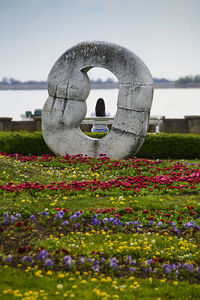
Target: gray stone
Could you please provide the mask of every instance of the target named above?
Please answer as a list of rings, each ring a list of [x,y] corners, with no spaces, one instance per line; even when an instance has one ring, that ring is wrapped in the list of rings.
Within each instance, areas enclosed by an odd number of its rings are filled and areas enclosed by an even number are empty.
[[[135,54],[123,47],[110,43],[98,42],[83,42],[67,50],[56,62],[50,72],[48,78],[48,90],[49,96],[44,106],[42,116],[42,128],[44,139],[51,150],[58,155],[64,155],[68,154],[72,155],[81,153],[81,154],[95,157],[102,153],[106,154],[113,159],[118,159],[135,156],[144,141],[147,132],[150,112],[153,96],[153,82],[152,77],[148,69],[142,60]],[[118,79],[120,84],[118,98],[116,116],[111,131],[102,139],[93,139],[83,134],[79,127],[86,114],[86,105],[85,101],[89,95],[90,87],[90,83],[86,72],[94,67],[101,67],[110,70]]]

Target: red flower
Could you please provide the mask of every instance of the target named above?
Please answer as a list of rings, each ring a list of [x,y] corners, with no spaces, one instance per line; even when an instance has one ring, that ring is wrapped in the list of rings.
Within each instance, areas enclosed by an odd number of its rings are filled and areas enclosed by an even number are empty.
[[[195,208],[192,206],[187,206],[188,210],[191,210]]]
[[[153,217],[148,217],[148,220],[153,220]]]
[[[191,215],[195,215],[195,212],[191,211],[190,213]]]
[[[19,221],[14,225],[17,227],[21,227],[22,225],[23,224]]]
[[[56,211],[60,211],[60,208],[56,208]]]
[[[148,212],[148,210],[144,210],[143,213],[143,214],[147,214]]]
[[[18,253],[22,253],[26,252],[26,248],[24,247],[20,247],[16,250],[18,250]]]
[[[115,214],[115,217],[118,218],[121,216],[119,214]]]
[[[167,217],[171,217],[171,214],[167,213],[164,215]]]

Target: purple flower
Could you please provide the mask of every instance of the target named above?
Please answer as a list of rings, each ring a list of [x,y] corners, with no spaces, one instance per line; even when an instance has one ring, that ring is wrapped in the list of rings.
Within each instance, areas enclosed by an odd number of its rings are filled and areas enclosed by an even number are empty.
[[[193,264],[184,264],[184,266],[182,266],[191,272],[193,272]]]
[[[18,219],[14,216],[12,215],[11,214],[10,219],[12,223],[16,221]]]
[[[62,224],[62,226],[68,225],[69,223],[66,219]]]
[[[92,221],[92,225],[95,226],[101,225],[101,221],[99,219],[95,218],[93,218]]]
[[[85,263],[85,259],[82,255],[80,258],[80,263],[84,264]]]
[[[154,263],[154,260],[152,259],[150,259],[146,261],[146,265],[149,265]]]
[[[16,215],[17,219],[19,217],[21,217],[21,215],[22,214],[18,213]]]
[[[61,210],[57,213],[56,218],[58,219],[62,219],[64,215],[64,212]]]
[[[187,228],[195,228],[195,224],[192,220],[191,222],[188,222],[184,224],[184,227]]]
[[[52,267],[53,265],[53,261],[51,259],[47,259],[46,261],[45,259],[45,265],[48,267]]]
[[[30,218],[31,221],[34,221],[36,219],[35,215],[31,215]]]
[[[101,261],[101,263],[104,264],[105,262],[105,260],[102,256]]]
[[[4,219],[3,223],[4,225],[8,225],[9,223],[10,222],[6,219]]]
[[[77,223],[75,224],[74,225],[75,230],[76,229],[79,228],[80,224],[81,223]]]
[[[119,268],[118,263],[119,261],[115,258],[111,258],[109,263],[111,268],[114,268],[112,269],[117,270]]]
[[[5,259],[5,262],[9,262],[7,263],[11,262],[12,258],[12,255],[8,255]]]
[[[119,226],[123,226],[123,222],[119,221],[118,217],[117,219],[113,220],[112,224],[115,226],[118,225]]]
[[[133,267],[130,267],[129,270],[129,272],[133,273],[137,270]]]
[[[67,267],[70,268],[72,264],[72,260],[71,256],[67,255],[65,256],[64,257],[64,262]]]
[[[175,272],[176,268],[176,265],[174,264],[163,264],[164,272],[166,274],[170,273],[173,269]]]
[[[94,272],[98,273],[99,271],[99,261],[97,260],[96,259],[93,263],[92,269],[93,271]]]
[[[28,256],[24,256],[22,260],[26,262],[31,262],[31,257],[27,255]]]
[[[79,211],[75,213],[69,218],[72,220],[78,218],[81,214],[81,212]]]
[[[9,216],[8,213],[4,213],[3,216],[5,218],[7,218]]]
[[[163,223],[160,221],[155,225],[158,227],[160,227]]]
[[[155,222],[151,221],[148,223],[148,226],[152,226],[154,223]]]
[[[48,212],[44,211],[42,212],[42,216],[47,216],[48,214]]]
[[[42,250],[38,255],[38,259],[41,260],[47,259],[45,258],[48,256],[48,252],[46,250]]]
[[[150,266],[149,268],[145,268],[145,273],[149,274],[150,273],[152,272],[152,268]]]

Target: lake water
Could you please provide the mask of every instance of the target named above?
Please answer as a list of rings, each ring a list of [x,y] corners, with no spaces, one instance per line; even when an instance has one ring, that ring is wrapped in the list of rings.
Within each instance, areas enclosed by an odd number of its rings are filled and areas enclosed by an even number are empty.
[[[168,118],[182,118],[186,115],[200,115],[200,89],[196,88],[197,89],[154,89],[154,97],[151,111],[151,115],[162,115]],[[46,100],[48,95],[46,90],[12,90],[4,91],[0,90],[0,117],[11,117],[15,120],[21,120],[21,114],[24,114],[27,110],[34,112],[34,110],[38,108],[42,108]],[[89,116],[92,111],[94,111],[96,100],[101,97],[104,98],[106,104],[106,108],[113,116],[116,112],[117,106],[117,101],[118,89],[92,89],[87,100],[86,99],[87,107],[87,116]]]

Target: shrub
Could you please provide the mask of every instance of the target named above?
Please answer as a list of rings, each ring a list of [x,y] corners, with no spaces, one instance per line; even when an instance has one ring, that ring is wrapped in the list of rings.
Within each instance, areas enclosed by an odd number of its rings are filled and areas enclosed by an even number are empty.
[[[24,131],[20,131],[18,132],[0,132],[0,152],[4,152],[10,154],[19,153],[25,155],[30,154],[35,155],[39,155],[43,154],[52,153],[45,143],[41,132],[37,132],[31,133]]]
[[[168,159],[168,158],[179,159],[184,158],[189,159],[193,159],[200,158],[200,135],[190,134],[174,134],[161,133],[157,134],[148,134],[143,145],[142,146],[137,155],[139,157],[155,159],[157,158]]]
[[[161,133],[157,134],[147,134],[145,141],[141,148],[137,154],[137,157],[143,158],[156,159],[166,159],[170,158],[177,159],[193,159],[200,158],[200,135],[186,134],[172,134]],[[30,154],[34,155],[38,155],[50,153],[51,154],[52,152],[47,146],[44,140],[41,132],[37,132],[31,133],[23,131],[18,132],[0,132],[0,152],[4,152],[9,154],[18,153],[25,155]],[[84,133],[93,138],[100,138],[104,137],[108,133],[98,133],[86,132]]]

